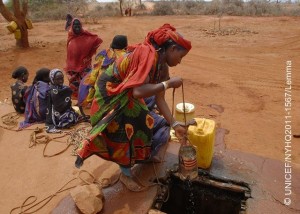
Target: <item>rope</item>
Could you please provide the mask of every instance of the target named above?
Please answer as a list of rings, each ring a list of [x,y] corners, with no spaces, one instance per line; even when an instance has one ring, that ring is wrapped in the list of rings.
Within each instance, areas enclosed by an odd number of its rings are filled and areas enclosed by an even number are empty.
[[[68,143],[66,147],[63,150],[53,154],[49,155],[45,154],[46,153],[46,149],[49,143],[52,141],[63,143],[66,143],[61,141],[55,140],[61,138],[62,138],[68,135],[68,133],[64,133],[63,135],[56,137],[51,138],[49,135],[41,134],[42,133],[44,128],[40,128],[38,127],[31,133],[30,138],[29,148],[31,148],[39,144],[45,144],[43,151],[43,156],[46,157],[51,157],[56,156],[63,153],[64,152],[69,148],[70,144]]]
[[[88,123],[89,124],[82,127],[78,127],[80,128],[73,130],[75,131],[70,132],[70,137],[68,139],[68,143],[71,145],[73,145],[73,148],[71,152],[71,155],[76,156],[77,154],[76,152],[80,145],[82,141],[86,138],[88,134],[91,129],[91,125]]]
[[[182,83],[182,93],[183,103],[183,107],[184,117],[185,127],[187,127],[186,115],[185,100],[184,96],[184,92],[183,81]]]
[[[182,84],[182,90],[183,106],[183,112],[184,116],[185,128],[187,124],[186,117],[186,112],[185,103],[184,92],[183,81]],[[175,95],[175,90],[177,89],[173,88],[172,97],[172,109],[171,113],[173,117],[174,115],[174,111]]]
[[[186,116],[185,100],[184,92],[184,88],[183,83],[182,81],[182,92],[183,106],[184,122],[184,123],[186,130],[188,130]],[[173,88],[172,97],[172,118],[174,115],[174,111],[175,95],[175,88]],[[185,137],[188,143],[190,143],[190,141],[186,135]]]
[[[51,138],[50,136],[46,134],[42,134],[44,129],[45,128],[38,128],[40,127],[35,128],[33,132],[31,133],[30,138],[29,148],[31,148],[39,144],[45,144],[43,151],[43,156],[46,157],[53,157],[63,153],[64,152],[72,145],[75,147],[72,150],[72,155],[76,155],[76,151],[84,138],[86,137],[91,127],[89,126],[85,126],[83,127],[77,128],[70,132],[64,132],[64,134],[60,136],[54,137]],[[56,153],[50,155],[46,154],[46,151],[47,147],[51,141],[62,143],[67,143],[66,147],[62,150]],[[69,137],[66,141],[62,141],[56,140],[62,138],[69,135]]]
[[[95,184],[101,188],[105,188],[114,185],[118,180],[111,182],[110,178],[104,178],[99,182],[92,174],[85,170],[80,170],[79,173],[77,177],[73,178],[67,182],[58,190],[53,194],[39,201],[37,201],[37,197],[35,196],[30,196],[26,198],[22,205],[14,208],[10,211],[10,214],[12,214],[15,210],[19,210],[18,214],[30,214],[34,213],[38,211],[48,204],[56,195],[60,193],[71,189],[79,185],[76,185],[65,188],[67,185],[76,180],[79,181],[83,182],[83,185]],[[80,176],[84,173],[85,173],[91,177],[92,182],[90,182]],[[37,206],[40,205],[39,207],[32,211],[31,210]],[[31,198],[32,200],[33,201],[29,202]]]
[[[19,129],[21,128],[15,129],[13,129],[14,127],[18,125],[18,120],[20,116],[21,115],[16,112],[11,112],[6,114],[2,116],[1,115],[1,119],[2,123],[6,125],[7,126],[0,125],[0,127],[7,130],[14,131],[18,132],[22,130],[34,130],[36,129],[29,128]]]
[[[11,112],[6,114],[2,116],[1,117],[2,123],[7,126],[0,125],[0,127],[5,129],[15,131],[19,131],[17,130],[12,129],[18,125],[18,118],[21,116],[16,112]]]
[[[159,179],[155,166],[154,162],[153,164],[153,167],[155,175],[157,180],[157,184],[159,185],[159,189],[161,192],[161,189],[162,191],[161,186],[167,186],[169,185],[165,185],[160,182]],[[163,201],[164,203],[168,201],[170,193],[169,190],[169,188],[165,188],[167,189],[167,196],[165,200]]]
[[[15,210],[20,209],[20,212],[17,214],[31,214],[36,212],[43,208],[43,207],[51,201],[53,197],[57,195],[57,194],[73,188],[77,186],[72,186],[68,188],[64,189],[68,184],[75,180],[77,180],[77,178],[73,178],[66,183],[58,190],[53,194],[47,197],[40,201],[36,202],[37,201],[37,197],[35,196],[30,196],[27,198],[25,200],[22,204],[23,205],[13,208],[10,212],[10,214],[14,212]],[[41,206],[34,210],[29,212],[26,212],[34,208],[40,204],[43,203]],[[28,202],[32,197],[33,201],[32,202]],[[24,210],[25,207],[27,207],[29,208],[27,208]],[[28,207],[29,205],[30,207]],[[31,205],[33,206],[30,206]]]
[[[177,89],[173,88],[172,97],[172,118],[174,115],[174,110],[175,96],[175,90]]]

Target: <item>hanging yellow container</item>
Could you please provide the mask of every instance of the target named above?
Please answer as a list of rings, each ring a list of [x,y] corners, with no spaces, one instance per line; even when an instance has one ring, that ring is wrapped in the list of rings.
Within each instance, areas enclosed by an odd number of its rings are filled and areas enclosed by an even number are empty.
[[[185,103],[185,107],[186,119],[187,122],[195,117],[195,106],[193,104],[189,103]],[[184,108],[183,103],[179,103],[176,105],[175,116],[176,120],[181,122],[185,122],[184,119]]]
[[[8,30],[12,33],[14,33],[18,27],[16,22],[14,21],[12,21],[6,26]]]
[[[33,28],[32,21],[29,19],[25,19],[25,24],[26,22],[27,29],[32,29]]]
[[[17,29],[14,33],[15,39],[17,40],[21,39],[21,33],[20,29]]]
[[[214,146],[216,127],[215,121],[209,119],[201,118],[195,118],[196,123],[197,121],[197,126],[189,126],[188,131],[188,137],[191,143],[195,146],[196,146],[197,156],[197,163],[199,168],[206,169],[210,167],[212,160],[214,150]]]

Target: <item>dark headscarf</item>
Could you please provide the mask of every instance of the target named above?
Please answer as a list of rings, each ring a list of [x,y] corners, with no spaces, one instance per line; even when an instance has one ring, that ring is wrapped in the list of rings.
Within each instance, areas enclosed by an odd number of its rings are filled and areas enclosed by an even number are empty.
[[[42,81],[48,83],[50,82],[49,73],[50,73],[50,69],[46,68],[43,68],[39,69],[36,73],[36,75],[33,81],[33,85],[34,84],[39,81]]]
[[[120,49],[118,50],[124,49],[126,48],[128,44],[127,37],[128,36],[122,35],[117,35],[113,38],[111,46],[112,49]]]
[[[20,66],[14,70],[12,74],[12,78],[16,79],[21,77],[28,73],[28,71],[24,66]]]

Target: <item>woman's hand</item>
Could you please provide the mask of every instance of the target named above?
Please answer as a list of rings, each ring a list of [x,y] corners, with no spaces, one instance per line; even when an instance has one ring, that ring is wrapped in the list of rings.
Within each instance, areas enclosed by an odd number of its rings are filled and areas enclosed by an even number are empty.
[[[180,140],[184,138],[186,138],[187,133],[187,129],[185,127],[178,124],[179,125],[177,125],[174,127],[173,128],[175,131],[175,136]]]
[[[166,81],[168,85],[168,88],[177,88],[181,86],[183,82],[183,80],[181,78],[177,77],[173,77],[171,78],[167,81]]]
[[[196,119],[192,119],[186,122],[186,126],[184,122],[179,122],[179,126],[180,125],[184,127],[188,127],[187,128],[191,125],[197,125],[196,121],[194,120]]]

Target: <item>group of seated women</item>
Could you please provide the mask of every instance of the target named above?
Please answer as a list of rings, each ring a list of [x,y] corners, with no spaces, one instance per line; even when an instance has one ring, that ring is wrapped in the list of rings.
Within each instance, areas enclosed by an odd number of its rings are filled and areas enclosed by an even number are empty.
[[[27,87],[25,84],[28,79],[28,72],[26,68],[22,66],[20,66],[13,72],[12,77],[18,80],[11,86],[12,92],[12,100],[15,110],[19,113],[24,113],[24,121],[20,122],[19,128],[22,129],[26,128],[35,123],[46,123],[46,131],[49,133],[60,132],[60,129],[70,127],[80,121],[81,117],[72,107],[71,95],[72,91],[69,87],[64,85],[64,75],[62,71],[58,69],[51,70],[47,68],[42,68],[37,71],[31,86]]]
[[[59,132],[64,128],[68,128],[76,124],[81,121],[87,121],[88,117],[85,114],[82,108],[87,103],[91,103],[94,95],[94,85],[100,73],[115,61],[115,59],[124,54],[127,46],[127,37],[123,35],[116,35],[113,39],[110,48],[102,50],[96,55],[94,67],[84,78],[80,83],[79,90],[78,105],[80,109],[80,114],[76,112],[72,106],[72,101],[71,99],[73,91],[69,86],[64,85],[64,73],[59,69],[55,69],[51,70],[47,68],[42,68],[37,71],[31,86],[26,86],[29,74],[27,69],[22,66],[18,67],[11,76],[17,80],[11,87],[12,91],[12,100],[15,110],[19,113],[24,113],[24,120],[19,124],[19,128],[22,129],[26,128],[36,123],[45,123],[46,131],[49,133],[55,133]]]

